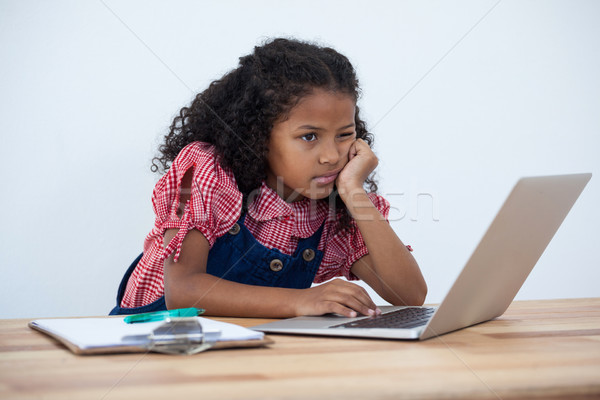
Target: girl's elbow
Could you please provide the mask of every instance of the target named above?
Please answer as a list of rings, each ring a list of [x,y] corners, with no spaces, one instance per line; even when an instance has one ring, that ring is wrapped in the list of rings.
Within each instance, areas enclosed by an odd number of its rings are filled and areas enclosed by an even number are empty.
[[[182,308],[187,308],[182,299],[175,293],[171,293],[165,292],[165,302],[167,310]]]
[[[416,306],[421,306],[424,304],[427,294],[428,289],[426,284],[423,284],[422,288],[416,293],[415,297],[414,302]]]
[[[423,279],[415,291],[413,301],[413,305],[417,306],[421,306],[424,304],[427,294],[428,290],[426,282]]]
[[[413,286],[412,297],[412,305],[418,306],[422,306],[424,303],[428,292],[428,288],[425,280],[421,274],[415,279],[416,281]]]
[[[187,285],[183,284],[176,285],[171,282],[170,281],[168,285],[166,280],[165,283],[164,297],[167,310],[182,308],[194,307],[194,301],[190,300],[193,298],[188,291]]]
[[[388,300],[392,305],[397,306],[421,306],[424,304],[428,291],[426,283],[423,282],[419,284],[414,286],[411,290],[406,292],[401,295],[395,294]]]

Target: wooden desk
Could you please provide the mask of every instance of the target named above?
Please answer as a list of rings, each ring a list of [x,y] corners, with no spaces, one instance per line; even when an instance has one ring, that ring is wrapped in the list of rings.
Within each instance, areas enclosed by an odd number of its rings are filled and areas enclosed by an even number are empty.
[[[268,348],[218,350],[191,356],[175,356],[155,354],[129,354],[102,356],[76,356],[46,336],[27,327],[28,320],[0,320],[0,399],[34,398],[57,399],[149,399],[212,398],[233,399],[298,398],[303,399],[326,398],[362,399],[383,398],[474,398],[478,399],[547,398],[600,398],[600,298],[514,302],[504,315],[496,320],[422,342],[270,335],[276,342]],[[267,320],[222,318],[245,326],[252,326]]]

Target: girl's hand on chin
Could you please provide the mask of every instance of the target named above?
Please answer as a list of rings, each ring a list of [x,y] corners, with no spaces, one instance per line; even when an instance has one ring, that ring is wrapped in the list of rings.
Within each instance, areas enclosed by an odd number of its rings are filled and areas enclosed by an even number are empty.
[[[350,146],[348,157],[349,161],[344,167],[336,179],[336,185],[341,196],[343,196],[357,190],[362,190],[365,181],[378,164],[378,159],[369,146],[363,139],[358,139]]]

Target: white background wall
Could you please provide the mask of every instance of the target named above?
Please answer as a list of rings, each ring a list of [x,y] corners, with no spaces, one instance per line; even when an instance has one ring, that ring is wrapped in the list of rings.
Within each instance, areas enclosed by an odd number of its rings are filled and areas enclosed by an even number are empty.
[[[0,195],[0,318],[106,314],[113,305],[116,288],[126,267],[141,250],[144,237],[153,224],[150,195],[158,176],[149,171],[150,161],[174,114],[211,81],[237,65],[237,59],[269,36],[291,36],[330,44],[353,60],[363,85],[362,111],[376,137],[381,192],[393,203],[392,225],[403,241],[412,245],[429,286],[428,302],[440,302],[518,177],[529,175],[588,172],[596,174],[521,290],[518,299],[599,296],[598,236],[600,188],[600,4],[596,1],[391,1],[213,2],[191,1],[1,1],[0,6]]]

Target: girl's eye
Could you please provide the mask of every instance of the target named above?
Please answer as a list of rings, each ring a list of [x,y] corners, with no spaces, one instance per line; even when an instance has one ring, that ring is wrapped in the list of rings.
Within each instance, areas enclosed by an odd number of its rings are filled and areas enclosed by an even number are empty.
[[[352,132],[349,132],[345,133],[338,135],[342,138],[346,138],[354,135],[356,133]]]
[[[316,134],[312,133],[308,133],[308,134],[301,136],[302,140],[309,142],[316,140]]]

